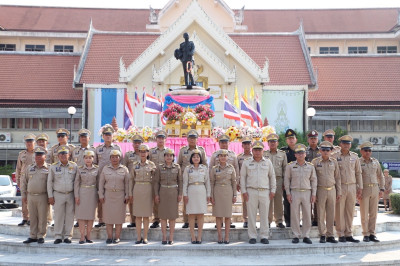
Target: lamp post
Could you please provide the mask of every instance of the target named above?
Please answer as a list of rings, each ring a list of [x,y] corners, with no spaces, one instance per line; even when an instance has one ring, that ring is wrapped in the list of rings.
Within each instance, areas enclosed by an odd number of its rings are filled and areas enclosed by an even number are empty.
[[[72,118],[75,113],[76,113],[76,108],[72,106],[71,105],[68,109],[68,113],[70,116],[70,143],[72,143]]]
[[[306,114],[309,118],[310,116],[310,124],[312,123],[312,119],[314,115],[315,117],[316,112],[315,108],[311,107],[310,107],[306,110]],[[310,125],[308,125],[308,129],[307,130],[311,129],[310,128]]]

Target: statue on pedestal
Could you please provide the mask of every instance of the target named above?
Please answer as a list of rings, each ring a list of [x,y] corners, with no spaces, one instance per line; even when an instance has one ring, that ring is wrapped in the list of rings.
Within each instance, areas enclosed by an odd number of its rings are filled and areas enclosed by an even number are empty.
[[[195,46],[193,42],[189,41],[189,37],[188,33],[184,32],[183,37],[185,41],[181,43],[179,49],[175,49],[174,55],[176,59],[181,61],[182,63],[184,73],[185,85],[188,89],[191,89],[195,85],[193,77],[193,70],[194,62],[193,57],[195,50]]]

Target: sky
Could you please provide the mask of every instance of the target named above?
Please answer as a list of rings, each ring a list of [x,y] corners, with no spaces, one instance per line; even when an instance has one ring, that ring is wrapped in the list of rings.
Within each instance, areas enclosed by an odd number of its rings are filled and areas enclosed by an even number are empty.
[[[225,0],[229,7],[236,9],[242,8],[245,4],[245,9],[310,9],[333,8],[367,8],[400,7],[400,0],[337,0],[333,1],[319,0],[249,0]],[[154,8],[159,9],[163,8],[170,0],[116,0],[110,1],[88,0],[71,0],[65,1],[43,0],[0,0],[0,5],[18,5],[41,6],[52,6],[75,7],[117,8],[143,8],[148,9],[150,5]]]

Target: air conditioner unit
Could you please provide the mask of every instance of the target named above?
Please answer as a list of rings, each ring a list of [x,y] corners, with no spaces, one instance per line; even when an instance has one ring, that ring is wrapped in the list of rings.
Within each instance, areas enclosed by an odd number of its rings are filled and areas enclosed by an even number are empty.
[[[374,145],[381,145],[383,144],[383,140],[382,137],[371,137],[370,140]]]
[[[70,141],[73,142],[79,142],[79,137],[78,133],[72,133],[70,136]]]
[[[0,143],[10,143],[11,141],[11,133],[0,132]]]
[[[363,140],[360,138],[353,138],[353,142],[355,145],[359,145],[363,143]]]
[[[385,141],[386,145],[399,145],[399,141],[397,136],[389,136],[385,138]]]

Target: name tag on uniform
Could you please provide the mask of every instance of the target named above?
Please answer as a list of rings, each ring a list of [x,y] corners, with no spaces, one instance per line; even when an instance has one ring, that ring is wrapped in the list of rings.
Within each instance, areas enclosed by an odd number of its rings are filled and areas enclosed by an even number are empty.
[[[47,174],[49,172],[48,169],[42,169],[43,170],[40,172],[45,173]]]
[[[254,164],[252,163],[250,164],[248,165],[250,166],[254,166]]]
[[[153,149],[152,154],[157,154],[157,150],[154,150]]]
[[[56,167],[56,172],[61,172],[61,167]]]
[[[82,171],[81,174],[88,174],[86,172]]]
[[[34,172],[35,171],[35,167],[31,167],[33,168],[30,168],[30,172]]]
[[[200,168],[199,173],[204,173],[204,171],[205,170],[201,169]]]
[[[294,169],[299,168],[296,166],[294,167],[292,168]]]
[[[357,159],[353,158],[350,158],[350,161],[355,161]]]
[[[136,165],[135,169],[140,169],[140,165],[138,165],[140,164]]]
[[[103,148],[101,148],[100,147],[99,152],[103,152]]]
[[[219,172],[221,172],[219,168],[217,168],[216,170],[217,174]]]
[[[322,167],[322,164],[317,164],[317,167]]]
[[[118,174],[124,174],[126,173],[122,170],[117,171]]]
[[[365,164],[361,164],[361,166],[365,166],[367,164],[363,163]]]
[[[193,173],[193,169],[189,169],[188,173]]]
[[[184,154],[188,154],[188,153],[187,149],[185,152],[184,150]]]
[[[128,156],[131,157],[135,157],[135,155],[136,154],[132,153]]]
[[[79,155],[79,153],[81,152],[77,151],[76,150],[75,155]]]
[[[342,158],[340,156],[338,159],[337,157],[337,161],[342,161]]]

